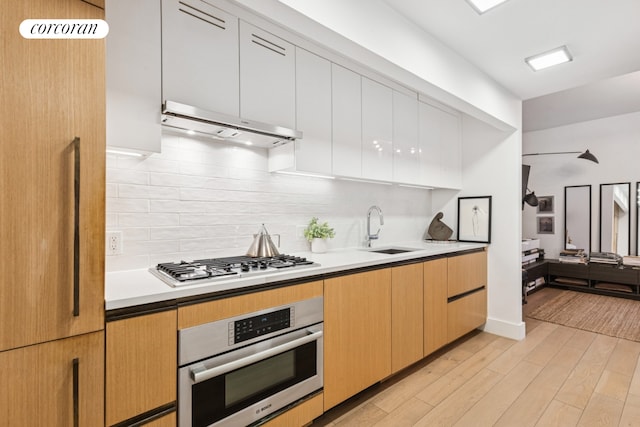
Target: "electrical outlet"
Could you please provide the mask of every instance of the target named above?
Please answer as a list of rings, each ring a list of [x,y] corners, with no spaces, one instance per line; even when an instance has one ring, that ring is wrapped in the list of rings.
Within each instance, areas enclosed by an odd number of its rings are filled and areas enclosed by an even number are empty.
[[[106,255],[118,255],[122,254],[122,231],[110,231],[106,233]]]

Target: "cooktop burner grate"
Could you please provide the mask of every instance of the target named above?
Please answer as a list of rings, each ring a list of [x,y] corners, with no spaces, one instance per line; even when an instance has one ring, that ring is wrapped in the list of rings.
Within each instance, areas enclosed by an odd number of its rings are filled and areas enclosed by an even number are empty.
[[[282,254],[274,257],[258,257],[240,256],[219,258],[201,259],[190,261],[171,262],[158,264],[155,268],[149,270],[171,286],[182,285],[192,283],[199,283],[228,276],[240,277],[248,274],[267,273],[276,272],[283,269],[295,267],[318,265],[303,257]]]

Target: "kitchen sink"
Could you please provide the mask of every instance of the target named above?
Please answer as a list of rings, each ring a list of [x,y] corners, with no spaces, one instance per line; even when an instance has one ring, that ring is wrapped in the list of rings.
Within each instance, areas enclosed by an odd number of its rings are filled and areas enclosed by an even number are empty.
[[[397,254],[415,251],[417,249],[401,248],[395,248],[391,248],[369,249],[365,249],[369,252],[379,253],[384,254]]]

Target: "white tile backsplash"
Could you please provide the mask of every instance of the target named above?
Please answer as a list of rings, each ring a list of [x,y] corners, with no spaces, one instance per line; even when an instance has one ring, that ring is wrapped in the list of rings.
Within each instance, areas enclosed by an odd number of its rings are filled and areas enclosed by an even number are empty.
[[[196,138],[165,134],[162,144],[162,153],[140,159],[108,154],[107,159],[107,230],[121,230],[123,234],[123,254],[106,258],[107,271],[147,268],[161,262],[217,256],[231,256],[245,253],[263,222],[270,233],[281,235],[281,252],[309,250],[308,245],[301,232],[313,215],[335,227],[336,237],[329,241],[329,249],[362,246],[366,230],[366,213],[370,205],[379,205],[384,213],[385,223],[380,232],[380,239],[373,244],[381,246],[390,242],[420,239],[432,218],[430,190],[270,173],[267,169],[268,153],[263,149],[253,149]],[[377,218],[373,218],[374,227],[377,231]]]

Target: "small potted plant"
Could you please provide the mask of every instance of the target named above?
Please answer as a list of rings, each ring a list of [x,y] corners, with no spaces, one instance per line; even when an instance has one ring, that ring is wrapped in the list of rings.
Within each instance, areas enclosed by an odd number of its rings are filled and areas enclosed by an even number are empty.
[[[311,250],[315,253],[323,253],[327,251],[326,239],[335,237],[335,230],[329,226],[327,222],[320,224],[318,217],[313,217],[304,231],[304,236],[311,244]]]

